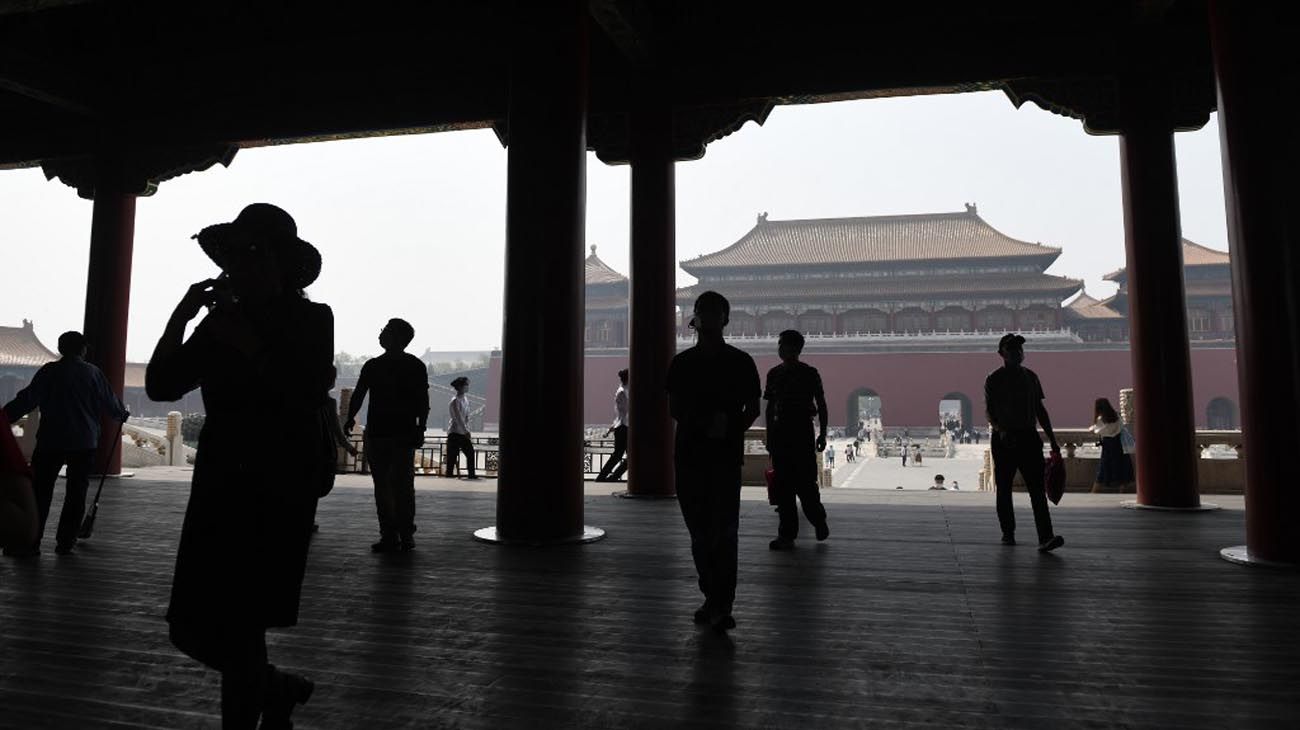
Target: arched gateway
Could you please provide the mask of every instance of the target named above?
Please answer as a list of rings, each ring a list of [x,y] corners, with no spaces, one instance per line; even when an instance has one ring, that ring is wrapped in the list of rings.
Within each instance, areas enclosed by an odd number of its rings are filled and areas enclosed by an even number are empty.
[[[851,392],[847,400],[845,428],[851,433],[856,432],[859,422],[874,419],[880,419],[882,412],[882,400],[877,392],[869,388],[861,387]]]

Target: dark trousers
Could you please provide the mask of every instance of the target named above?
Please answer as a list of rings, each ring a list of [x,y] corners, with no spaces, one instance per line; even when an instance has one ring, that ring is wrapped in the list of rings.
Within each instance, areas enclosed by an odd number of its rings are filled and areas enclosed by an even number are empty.
[[[678,502],[690,535],[692,556],[697,570],[699,587],[713,611],[729,614],[734,602],[737,578],[738,531],[741,468],[739,463],[712,462],[675,463],[676,487]]]
[[[41,448],[39,442],[32,456],[33,487],[38,510],[38,530],[34,546],[39,547],[51,507],[54,488],[60,469],[67,464],[66,493],[56,533],[56,544],[62,546],[75,545],[80,525],[84,517],[86,497],[95,449],[67,450]]]
[[[770,441],[779,520],[778,535],[783,538],[793,539],[798,536],[799,522],[796,498],[802,504],[804,515],[815,526],[823,523],[827,520],[826,510],[821,502],[817,480],[816,449],[814,436],[811,432],[793,438],[777,436]]]
[[[448,433],[446,443],[446,465],[444,471],[444,476],[450,477],[457,468],[459,455],[464,454],[467,460],[468,476],[472,478],[476,476],[475,453],[471,439],[467,434]]]
[[[199,625],[183,622],[172,622],[169,631],[172,644],[188,656],[221,673],[222,730],[252,730],[256,727],[262,711],[271,674],[276,670],[267,661],[267,652],[264,629],[257,627],[237,628],[231,627]]]
[[[1016,525],[1012,500],[1012,483],[1016,472],[1020,471],[1025,482],[1031,502],[1039,543],[1045,542],[1054,536],[1043,480],[1045,462],[1043,454],[1043,442],[1034,429],[1010,432],[993,432],[991,447],[995,475],[997,513],[1003,534],[1014,535]]]
[[[366,439],[367,458],[375,488],[375,500],[381,539],[390,541],[411,536],[415,531],[414,462],[414,449],[409,446],[410,439],[397,437],[375,437]]]
[[[597,481],[618,480],[626,469],[625,455],[627,446],[628,426],[619,426],[614,429],[614,449],[597,476]]]

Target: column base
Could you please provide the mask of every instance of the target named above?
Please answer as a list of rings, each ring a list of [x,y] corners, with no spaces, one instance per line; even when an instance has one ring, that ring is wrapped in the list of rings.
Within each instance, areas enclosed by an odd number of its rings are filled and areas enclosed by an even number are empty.
[[[1222,548],[1219,554],[1221,558],[1230,562],[1243,565],[1284,569],[1293,570],[1300,569],[1300,564],[1272,561],[1254,557],[1245,545]]]
[[[612,492],[612,496],[629,499],[656,500],[674,500],[678,497],[675,493],[671,494],[636,494],[628,490]]]
[[[520,545],[538,547],[557,545],[594,542],[602,539],[607,535],[603,529],[584,525],[582,533],[574,536],[547,540],[509,539],[500,536],[495,525],[477,530],[472,534],[474,539],[482,542],[507,545]]]
[[[1127,500],[1120,503],[1121,507],[1129,509],[1159,511],[1176,512],[1199,512],[1212,511],[1220,509],[1219,505],[1211,503],[1201,503],[1200,505],[1192,507],[1173,507],[1153,505],[1144,505],[1139,503],[1135,500]]]

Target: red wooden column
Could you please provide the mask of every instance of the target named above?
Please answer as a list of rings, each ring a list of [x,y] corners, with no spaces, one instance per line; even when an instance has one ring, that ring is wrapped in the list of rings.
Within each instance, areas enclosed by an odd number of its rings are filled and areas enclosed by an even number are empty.
[[[1210,3],[1211,36],[1218,89],[1218,105],[1233,283],[1238,369],[1246,474],[1246,546],[1222,550],[1223,557],[1242,562],[1300,564],[1300,493],[1295,486],[1295,460],[1300,440],[1294,405],[1300,402],[1300,232],[1294,223],[1294,179],[1300,159],[1292,128],[1299,106],[1290,95],[1276,90],[1292,88],[1300,73],[1292,45],[1297,26],[1294,11],[1268,4],[1214,1]]]
[[[88,359],[102,370],[114,392],[121,398],[124,392],[127,335],[136,201],[136,195],[126,192],[113,164],[105,161],[96,174],[83,332],[88,342]],[[101,437],[93,468],[96,472],[104,466],[108,457],[106,474],[118,474],[121,470],[121,450],[112,441],[119,425],[113,417],[105,417],[101,425]]]
[[[675,495],[672,455],[673,428],[665,388],[667,368],[676,350],[675,285],[675,189],[671,106],[657,81],[644,83],[640,101],[630,118],[631,154],[631,200],[630,327],[628,483],[627,497],[670,497]]]
[[[482,540],[540,544],[596,539],[604,533],[583,525],[583,359],[587,54],[586,3],[576,0],[536,3],[521,0],[513,5],[509,115],[505,304],[500,405],[500,466],[496,525],[474,533]]]
[[[1189,340],[1186,320],[1181,231],[1172,125],[1144,109],[1130,110],[1120,141],[1127,265],[1133,387],[1135,392],[1137,506],[1170,509],[1195,509],[1200,507],[1198,488]]]

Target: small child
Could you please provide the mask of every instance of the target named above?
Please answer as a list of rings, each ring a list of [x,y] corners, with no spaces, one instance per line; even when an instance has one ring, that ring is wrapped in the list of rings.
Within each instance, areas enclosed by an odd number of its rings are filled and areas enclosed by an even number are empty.
[[[944,483],[946,478],[941,474],[939,474],[934,477],[934,484],[928,489],[933,490],[946,490]]]

